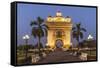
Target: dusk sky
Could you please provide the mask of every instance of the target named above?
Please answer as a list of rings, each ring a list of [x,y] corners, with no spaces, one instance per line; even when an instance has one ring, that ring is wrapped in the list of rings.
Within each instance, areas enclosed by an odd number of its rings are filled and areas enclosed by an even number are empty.
[[[23,4],[19,3],[17,6],[17,15],[18,13],[17,18],[17,42],[19,46],[19,44],[23,44],[25,43],[23,39],[22,40],[22,36],[26,35],[27,33],[30,37],[29,42],[29,44],[34,44],[34,46],[37,42],[37,39],[32,37],[34,36],[31,35],[31,29],[30,22],[33,20],[37,20],[35,19],[39,16],[44,19],[47,20],[45,19],[49,16],[47,15],[55,16],[57,11],[61,11],[63,16],[66,17],[66,16],[70,16],[72,19],[73,26],[77,23],[81,22],[82,27],[84,27],[87,31],[88,32],[84,32],[84,38],[82,39],[87,39],[88,35],[91,34],[96,40],[96,8],[79,7],[67,6],[62,6],[48,5],[44,5],[28,4]],[[41,40],[41,41],[44,45],[46,42],[46,37],[43,37]]]

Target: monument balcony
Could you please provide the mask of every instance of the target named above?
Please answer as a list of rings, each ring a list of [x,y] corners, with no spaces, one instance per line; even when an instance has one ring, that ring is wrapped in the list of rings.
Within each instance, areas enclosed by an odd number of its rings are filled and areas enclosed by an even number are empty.
[[[67,27],[72,26],[72,25],[71,21],[70,23],[68,22],[46,22],[47,26],[49,27],[50,26],[54,27],[61,26],[59,27],[65,26],[69,26]]]

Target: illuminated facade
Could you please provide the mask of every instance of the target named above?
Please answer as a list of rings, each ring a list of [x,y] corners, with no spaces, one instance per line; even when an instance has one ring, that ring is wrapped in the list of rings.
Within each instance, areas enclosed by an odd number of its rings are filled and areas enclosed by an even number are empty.
[[[58,46],[56,46],[56,42],[57,40],[61,40],[63,44],[62,47],[62,49],[68,49],[70,47],[71,43],[71,35],[72,25],[72,21],[70,17],[69,16],[65,17],[63,17],[61,12],[59,11],[57,12],[55,17],[49,16],[47,18],[46,23],[49,28],[48,31],[47,42],[47,46],[50,46],[50,48],[54,49]]]

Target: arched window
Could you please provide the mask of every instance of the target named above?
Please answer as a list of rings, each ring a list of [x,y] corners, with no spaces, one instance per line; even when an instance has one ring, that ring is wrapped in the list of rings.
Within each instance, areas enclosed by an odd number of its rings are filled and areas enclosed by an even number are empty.
[[[56,32],[56,36],[57,38],[61,38],[62,36],[62,30],[61,32],[60,30]]]

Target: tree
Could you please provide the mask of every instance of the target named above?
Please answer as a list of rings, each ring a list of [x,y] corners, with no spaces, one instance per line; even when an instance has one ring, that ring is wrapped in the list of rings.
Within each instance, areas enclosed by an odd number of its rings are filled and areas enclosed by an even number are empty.
[[[83,39],[83,32],[86,32],[86,29],[81,27],[81,24],[79,23],[77,24],[76,25],[76,26],[72,28],[72,33],[73,39],[74,37],[77,41],[79,46],[79,40],[82,39]]]
[[[30,22],[32,23],[30,24],[32,28],[31,34],[32,32],[32,34],[35,38],[38,37],[38,44],[39,54],[40,56],[40,50],[42,46],[41,45],[40,38],[44,36],[47,36],[47,31],[48,27],[47,26],[44,22],[44,21],[41,17],[37,17],[37,18],[36,22],[35,20]]]

